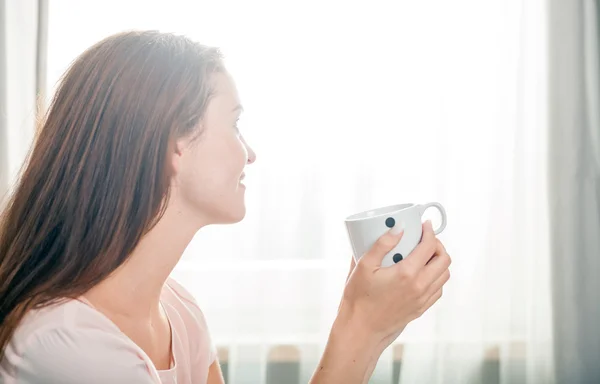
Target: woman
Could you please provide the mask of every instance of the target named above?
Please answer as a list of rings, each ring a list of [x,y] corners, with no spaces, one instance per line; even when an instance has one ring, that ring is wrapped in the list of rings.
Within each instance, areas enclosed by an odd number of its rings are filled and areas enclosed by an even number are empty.
[[[235,125],[242,110],[234,84],[224,67],[219,52],[179,36],[148,31],[122,33],[103,40],[82,54],[67,71],[47,113],[21,178],[2,215],[0,230],[0,373],[1,383],[180,383],[224,383],[205,319],[191,294],[168,277],[195,233],[206,225],[238,222],[245,216],[243,170],[257,158]],[[402,237],[396,230],[387,234],[352,268],[325,351],[311,383],[363,383],[368,380],[381,353],[407,325],[438,300],[449,275],[450,258],[426,222],[422,242],[410,257],[390,268],[380,268],[381,259]]]

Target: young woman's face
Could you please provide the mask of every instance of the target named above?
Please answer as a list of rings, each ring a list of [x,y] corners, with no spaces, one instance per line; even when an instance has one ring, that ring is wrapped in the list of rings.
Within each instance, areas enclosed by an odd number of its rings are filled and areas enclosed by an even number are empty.
[[[175,175],[173,192],[180,208],[191,212],[206,224],[220,224],[237,222],[243,219],[246,210],[244,201],[245,187],[243,180],[245,167],[255,161],[256,155],[244,139],[237,126],[242,109],[236,87],[231,77],[225,73],[214,74],[214,92],[200,125],[201,135],[195,139],[189,138],[179,140],[174,158]]]

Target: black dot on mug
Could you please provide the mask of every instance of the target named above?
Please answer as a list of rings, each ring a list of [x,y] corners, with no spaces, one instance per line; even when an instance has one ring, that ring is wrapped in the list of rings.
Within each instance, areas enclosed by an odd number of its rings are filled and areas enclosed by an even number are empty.
[[[385,224],[388,228],[393,228],[395,225],[395,219],[391,217],[390,217],[386,219]]]
[[[403,256],[399,253],[395,253],[397,254],[394,254],[393,259],[394,263],[398,263],[399,261],[403,260]]]

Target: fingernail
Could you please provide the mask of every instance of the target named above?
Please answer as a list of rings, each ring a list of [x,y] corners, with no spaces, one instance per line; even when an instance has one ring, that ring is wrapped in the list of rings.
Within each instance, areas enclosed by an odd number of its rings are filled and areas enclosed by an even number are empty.
[[[394,235],[399,235],[404,232],[403,224],[401,223],[396,223],[396,225],[389,230],[390,233]]]
[[[404,233],[404,229],[399,229],[401,230],[394,231],[393,234],[397,237],[401,237]]]

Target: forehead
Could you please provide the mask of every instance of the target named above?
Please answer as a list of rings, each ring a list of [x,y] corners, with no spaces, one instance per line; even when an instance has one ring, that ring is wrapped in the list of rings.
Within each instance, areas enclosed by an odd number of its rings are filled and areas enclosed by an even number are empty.
[[[233,79],[228,72],[214,74],[213,81],[214,102],[221,104],[225,107],[227,106],[234,107],[240,104],[240,100],[236,85]]]

